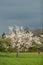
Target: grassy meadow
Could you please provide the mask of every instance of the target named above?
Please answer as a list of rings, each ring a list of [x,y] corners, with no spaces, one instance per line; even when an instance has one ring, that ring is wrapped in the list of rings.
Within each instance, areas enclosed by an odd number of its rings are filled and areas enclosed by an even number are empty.
[[[0,52],[0,65],[43,65],[43,53],[37,54],[39,53],[19,53],[19,57],[17,59],[16,57],[16,53],[6,53]]]

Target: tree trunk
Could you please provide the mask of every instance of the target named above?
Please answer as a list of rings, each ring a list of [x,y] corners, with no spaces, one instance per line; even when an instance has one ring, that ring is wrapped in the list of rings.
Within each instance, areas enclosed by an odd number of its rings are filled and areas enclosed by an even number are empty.
[[[18,47],[16,53],[17,51],[16,56],[17,58],[19,55],[19,50]]]
[[[40,48],[37,49],[38,53],[39,55],[40,53]]]

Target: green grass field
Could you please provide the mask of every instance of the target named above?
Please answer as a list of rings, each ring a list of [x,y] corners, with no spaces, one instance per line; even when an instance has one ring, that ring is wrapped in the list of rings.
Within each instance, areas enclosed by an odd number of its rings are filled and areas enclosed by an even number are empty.
[[[43,53],[39,54],[35,53],[19,53],[19,57],[17,59],[16,57],[16,53],[1,53],[0,51],[0,65],[43,65]]]

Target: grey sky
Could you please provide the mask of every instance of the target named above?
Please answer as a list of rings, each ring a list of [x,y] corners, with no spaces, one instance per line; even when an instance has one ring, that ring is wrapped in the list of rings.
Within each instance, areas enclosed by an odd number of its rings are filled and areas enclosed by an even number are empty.
[[[0,33],[7,32],[8,31],[7,27],[8,29],[8,26],[13,25],[18,25],[23,26],[21,25],[26,26],[27,26],[31,28],[41,27],[40,28],[42,27],[42,12],[43,14],[42,9],[42,0],[0,0]]]

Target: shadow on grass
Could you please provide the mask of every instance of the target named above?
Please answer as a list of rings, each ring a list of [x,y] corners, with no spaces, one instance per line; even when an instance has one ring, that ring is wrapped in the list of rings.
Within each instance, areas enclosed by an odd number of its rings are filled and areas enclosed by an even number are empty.
[[[0,53],[0,57],[12,58],[39,58],[43,58],[43,54],[20,54],[18,55],[20,56],[16,57],[16,54],[12,54],[6,53]]]
[[[0,57],[10,57],[12,56],[4,55],[0,55]]]

